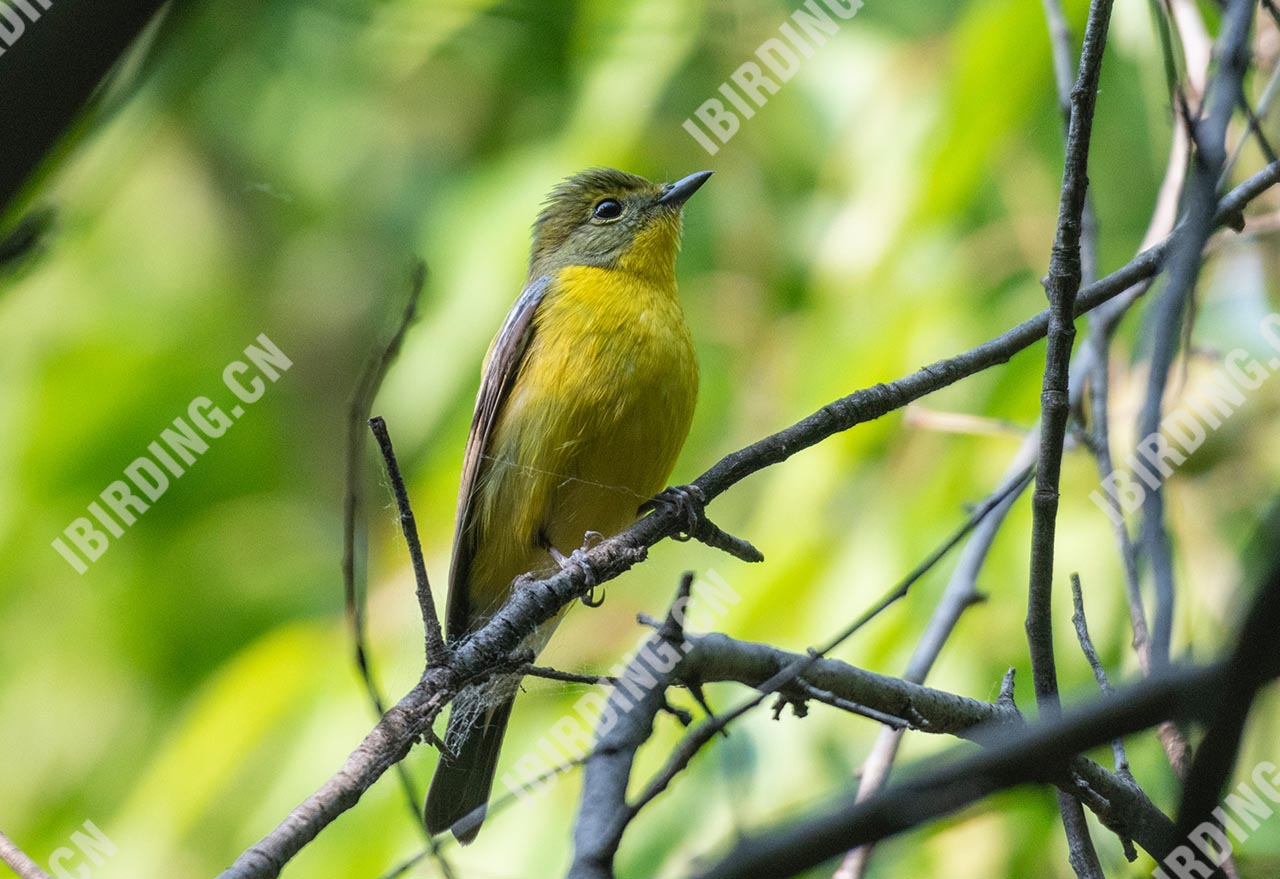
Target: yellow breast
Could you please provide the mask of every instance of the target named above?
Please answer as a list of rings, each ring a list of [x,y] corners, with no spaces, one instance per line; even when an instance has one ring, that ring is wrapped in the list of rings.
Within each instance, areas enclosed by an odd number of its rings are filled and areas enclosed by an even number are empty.
[[[635,520],[637,506],[664,488],[690,427],[697,392],[698,374],[692,339],[676,296],[675,286],[642,278],[629,272],[588,267],[564,268],[536,314],[532,342],[495,430],[491,447],[493,455],[481,493],[480,513],[488,568],[519,568],[513,571],[491,570],[495,578],[523,573],[547,541],[566,554],[579,546],[587,529],[612,534]]]

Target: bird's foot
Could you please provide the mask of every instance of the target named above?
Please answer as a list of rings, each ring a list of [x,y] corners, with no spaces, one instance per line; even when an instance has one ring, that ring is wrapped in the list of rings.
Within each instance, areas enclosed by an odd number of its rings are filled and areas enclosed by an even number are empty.
[[[671,537],[680,541],[696,540],[747,562],[761,562],[764,556],[750,543],[725,532],[707,518],[704,512],[707,500],[701,488],[694,484],[670,487],[640,506],[638,513],[642,515],[660,508],[671,509],[680,521],[681,530]]]
[[[569,556],[565,556],[554,547],[547,547],[553,559],[562,570],[573,568],[581,572],[588,586],[588,591],[580,600],[589,607],[599,607],[604,601],[603,592],[597,599],[596,590],[598,575],[585,555],[597,542],[604,539],[601,533],[589,530],[584,536],[582,547],[573,551]]]
[[[664,507],[671,508],[682,521],[682,531],[672,536],[674,540],[687,541],[693,537],[703,519],[703,512],[706,502],[706,496],[698,486],[691,484],[680,486],[671,486],[640,506],[638,512],[643,514]]]

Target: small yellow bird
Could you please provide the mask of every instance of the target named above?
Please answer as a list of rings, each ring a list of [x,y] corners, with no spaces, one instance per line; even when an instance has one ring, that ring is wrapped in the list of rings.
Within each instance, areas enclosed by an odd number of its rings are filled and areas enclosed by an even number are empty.
[[[678,300],[675,272],[683,205],[713,173],[707,170],[664,185],[612,169],[592,169],[569,178],[554,190],[534,226],[530,267],[524,288],[489,348],[464,458],[447,609],[447,637],[454,642],[479,628],[508,597],[513,580],[526,572],[549,572],[568,563],[589,533],[616,534],[636,519],[639,507],[664,488],[691,425],[699,377],[693,342]],[[425,802],[425,825],[434,834],[450,828],[461,842],[471,842],[482,824],[519,678],[508,677],[467,688],[455,700],[444,740],[455,759],[441,759]],[[525,644],[536,653],[547,641],[558,620],[546,624]]]

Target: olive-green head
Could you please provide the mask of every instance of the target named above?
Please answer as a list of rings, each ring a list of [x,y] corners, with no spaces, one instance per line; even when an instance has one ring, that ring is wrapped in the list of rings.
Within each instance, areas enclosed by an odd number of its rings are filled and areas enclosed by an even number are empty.
[[[711,171],[698,172],[673,183],[656,184],[638,176],[612,169],[589,169],[565,180],[551,193],[534,226],[530,278],[552,273],[567,266],[590,266],[616,268],[659,279],[674,278],[674,263],[679,244],[683,203],[712,175]]]

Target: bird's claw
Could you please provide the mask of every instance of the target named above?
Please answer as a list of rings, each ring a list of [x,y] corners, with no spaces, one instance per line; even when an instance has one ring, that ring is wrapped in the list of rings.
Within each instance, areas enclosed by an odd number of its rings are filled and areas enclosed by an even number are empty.
[[[582,547],[575,550],[567,557],[553,547],[549,548],[553,559],[562,570],[572,568],[581,572],[589,590],[581,599],[587,607],[598,607],[603,604],[604,598],[603,592],[597,599],[595,592],[598,582],[598,576],[585,554],[597,543],[604,539],[603,535],[594,531],[587,531],[584,536]]]
[[[702,512],[706,503],[705,493],[697,486],[691,484],[680,486],[671,486],[641,506],[639,512],[643,513],[654,510],[661,506],[671,508],[683,521],[682,532],[672,536],[675,540],[688,541],[693,535],[702,519]]]

